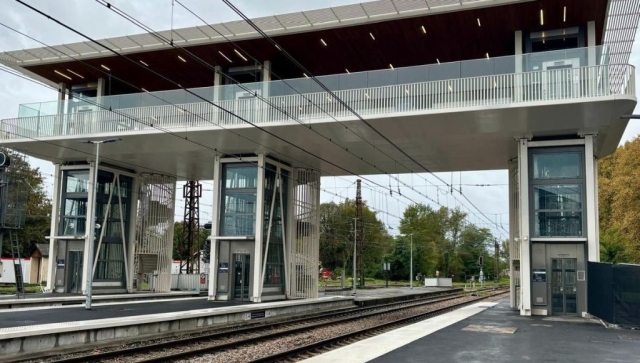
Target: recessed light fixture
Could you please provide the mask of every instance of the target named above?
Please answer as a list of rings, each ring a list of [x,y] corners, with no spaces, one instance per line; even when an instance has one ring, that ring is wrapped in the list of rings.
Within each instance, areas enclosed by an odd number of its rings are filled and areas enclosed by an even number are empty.
[[[422,31],[425,35],[427,32],[424,26],[421,26]]]
[[[411,94],[409,93],[409,89],[407,88],[406,87],[405,91],[407,95]]]
[[[374,35],[370,32],[369,34],[372,39],[375,40],[375,39]]]
[[[217,52],[228,61],[231,63],[232,63],[232,60],[229,58],[224,54],[220,51]]]
[[[184,113],[185,112],[184,109],[183,109],[179,107],[178,106],[178,110],[180,113]]]
[[[320,40],[323,45],[326,46],[327,46],[327,43],[321,38]]]
[[[563,22],[566,22],[566,19],[567,9],[565,5],[563,8]]]
[[[67,71],[77,76],[77,77],[81,77],[79,78],[84,79],[84,77],[77,73],[69,69],[67,69]]]
[[[141,90],[147,93],[149,93],[149,91],[144,88],[141,88]]]
[[[326,97],[329,102],[332,102],[331,98],[330,98],[328,94],[327,97]]]
[[[140,59],[140,63],[143,64],[143,65],[148,67],[149,65],[145,62],[141,60]]]
[[[390,69],[393,70],[394,70],[394,68],[392,64],[389,64]]]
[[[486,58],[489,59],[490,58],[488,52],[486,54]]]
[[[347,69],[345,69],[346,73],[350,74],[350,71]]]
[[[497,88],[497,82],[498,81],[494,80],[494,88]]]
[[[67,75],[60,72],[56,70],[54,70],[54,72],[70,80],[72,80],[72,78],[68,76]]]
[[[438,58],[436,60],[439,65],[440,63],[440,62]]]
[[[245,61],[247,61],[247,58],[242,55],[238,50],[234,49],[234,52],[239,56]]]
[[[282,51],[282,49],[276,44],[275,46],[278,50]]]
[[[540,25],[544,25],[544,18],[543,9],[541,9],[540,12]]]
[[[106,66],[102,64],[101,63],[101,67],[108,71],[111,71],[109,70],[111,69]]]
[[[305,78],[309,78],[309,76],[305,73],[303,73],[303,74]]]
[[[477,18],[477,23],[480,28],[481,26],[481,22],[479,18]]]
[[[186,61],[183,57],[182,58],[179,54],[178,57],[181,61],[186,63]]]
[[[449,92],[452,92],[452,88],[451,84],[448,84],[448,88]]]
[[[365,97],[368,99],[370,99],[370,97],[368,93],[366,91],[365,93]]]

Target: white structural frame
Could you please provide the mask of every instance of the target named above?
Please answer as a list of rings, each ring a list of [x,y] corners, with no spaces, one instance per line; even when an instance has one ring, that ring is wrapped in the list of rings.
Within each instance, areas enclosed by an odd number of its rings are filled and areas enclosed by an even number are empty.
[[[531,309],[531,260],[532,242],[560,243],[564,242],[577,243],[586,243],[587,251],[586,261],[599,262],[599,235],[597,163],[597,158],[595,154],[595,145],[596,135],[586,134],[579,139],[538,141],[530,141],[526,139],[519,139],[517,169],[512,161],[509,168],[510,212],[510,220],[518,222],[510,229],[511,249],[510,265],[512,273],[510,304],[512,308],[519,309],[521,315],[541,314],[537,309]],[[584,200],[583,212],[587,216],[583,219],[586,224],[586,237],[530,237],[530,211],[529,206],[531,194],[529,192],[529,150],[534,148],[553,147],[565,147],[568,146],[584,146]],[[518,261],[520,268],[519,273],[515,271],[514,266]],[[516,288],[518,279],[520,283],[520,288]],[[514,194],[516,190],[519,195]]]

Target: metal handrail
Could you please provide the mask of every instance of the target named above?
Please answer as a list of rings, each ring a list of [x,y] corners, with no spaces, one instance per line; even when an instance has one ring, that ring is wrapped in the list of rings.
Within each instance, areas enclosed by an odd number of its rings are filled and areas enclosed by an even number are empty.
[[[635,96],[635,67],[631,65],[601,65],[453,79],[347,90],[333,92],[350,107],[338,102],[325,92],[266,97],[267,103],[255,98],[214,102],[221,108],[225,109],[255,124],[292,123],[298,122],[309,123],[355,118],[350,108],[363,116],[420,113],[479,107],[499,107],[505,105],[582,99],[615,95]],[[183,104],[140,107],[120,109],[115,112],[104,110],[81,113],[26,117],[4,120],[0,123],[0,140],[90,135],[109,133],[147,132],[156,128],[179,131],[188,131],[219,126],[248,125],[242,120],[205,102]]]

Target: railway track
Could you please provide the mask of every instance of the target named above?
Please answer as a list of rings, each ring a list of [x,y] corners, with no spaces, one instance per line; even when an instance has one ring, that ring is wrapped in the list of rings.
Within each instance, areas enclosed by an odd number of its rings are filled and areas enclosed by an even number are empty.
[[[111,361],[116,362],[173,362],[219,352],[229,351],[240,347],[304,333],[312,330],[339,324],[345,324],[363,319],[370,319],[411,309],[429,306],[436,304],[447,304],[449,307],[434,310],[433,315],[452,310],[461,306],[487,298],[483,297],[474,298],[464,297],[468,292],[457,292],[437,297],[406,301],[326,313],[278,322],[255,324],[234,329],[209,333],[203,335],[174,339],[151,344],[109,351],[94,351],[89,354],[75,355],[47,361],[59,363]],[[285,358],[328,347],[350,341],[360,336],[374,333],[373,329],[360,333],[351,332],[290,349],[286,354],[281,352],[266,355],[255,362],[281,361]],[[382,324],[378,327],[391,329],[406,318],[395,322]],[[454,303],[456,299],[467,299],[461,303]],[[487,292],[493,289],[477,290],[477,292]],[[417,317],[412,318],[420,320],[430,317],[430,315],[421,318]],[[243,361],[255,361],[250,358]]]

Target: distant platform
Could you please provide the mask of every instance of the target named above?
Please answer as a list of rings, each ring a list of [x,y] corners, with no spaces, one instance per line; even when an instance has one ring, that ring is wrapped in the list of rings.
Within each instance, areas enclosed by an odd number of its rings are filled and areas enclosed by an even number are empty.
[[[90,346],[101,346],[152,338],[180,333],[190,333],[217,326],[242,324],[254,320],[266,320],[271,318],[287,316],[298,316],[326,311],[354,308],[353,297],[335,296],[315,299],[293,300],[263,303],[210,301],[205,297],[198,297],[167,301],[140,301],[124,303],[97,303],[90,311],[81,306],[70,306],[0,310],[0,362],[22,359],[36,358],[44,352],[86,349]]]
[[[611,329],[606,328],[596,320],[577,317],[521,317],[518,311],[510,309],[508,298],[496,302],[481,302],[355,343],[303,361],[307,363],[326,363],[330,362],[355,363],[369,362],[376,363],[399,362],[407,363],[438,362],[448,363],[477,362],[505,363],[520,362],[640,362],[640,331]]]
[[[45,294],[26,294],[24,298],[18,298],[14,295],[4,295],[0,296],[0,310],[5,309],[42,307],[77,305],[85,304],[86,299],[85,295],[78,294],[43,293]],[[122,303],[139,301],[162,300],[179,299],[197,297],[201,296],[200,291],[176,291],[167,293],[139,292],[124,294],[108,294],[102,295],[94,294],[92,301],[96,303]]]

